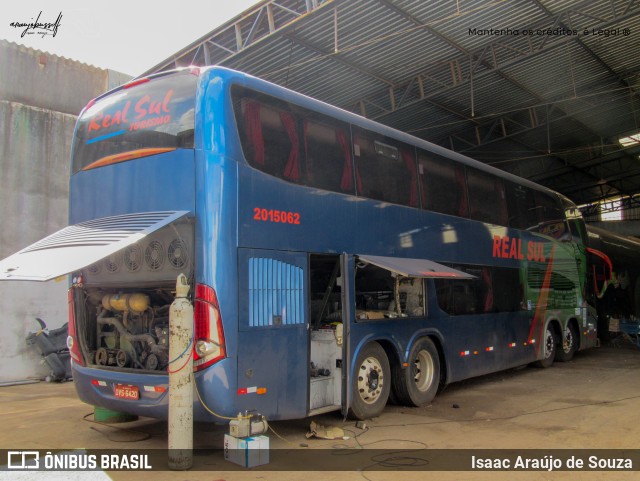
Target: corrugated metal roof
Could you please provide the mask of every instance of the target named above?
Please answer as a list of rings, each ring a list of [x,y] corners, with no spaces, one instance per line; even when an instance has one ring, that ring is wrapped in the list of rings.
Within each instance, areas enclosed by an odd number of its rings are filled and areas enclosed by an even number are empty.
[[[632,0],[467,0],[447,1],[402,0],[264,0],[152,69],[158,71],[190,64],[203,65],[218,64],[241,70],[379,121],[559,190],[580,204],[615,195],[632,195],[640,192],[640,170],[636,168],[640,146],[622,149],[616,140],[622,135],[640,130],[636,111],[640,102],[640,5]]]

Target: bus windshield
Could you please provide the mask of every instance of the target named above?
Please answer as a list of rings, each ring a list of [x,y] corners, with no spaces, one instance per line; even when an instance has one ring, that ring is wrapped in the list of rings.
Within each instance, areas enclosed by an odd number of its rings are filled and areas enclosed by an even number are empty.
[[[72,165],[72,173],[177,149],[178,148],[194,148],[194,116],[197,76],[190,70],[184,70],[176,73],[156,78],[135,81],[99,99],[87,107],[78,120],[74,142]]]

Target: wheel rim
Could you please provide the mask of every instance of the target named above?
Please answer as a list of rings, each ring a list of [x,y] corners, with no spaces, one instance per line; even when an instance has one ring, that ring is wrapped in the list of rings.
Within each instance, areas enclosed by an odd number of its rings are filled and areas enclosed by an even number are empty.
[[[421,350],[414,360],[414,370],[415,368],[414,381],[417,389],[421,392],[427,392],[433,383],[434,375],[434,366],[433,359],[427,351]]]
[[[554,351],[554,338],[553,334],[550,329],[546,330],[544,349],[545,347],[545,359],[549,358],[553,355]]]
[[[574,338],[572,329],[568,329],[566,337],[564,341],[563,342],[563,349],[564,353],[569,353],[572,351],[574,342]]]
[[[359,369],[357,386],[360,397],[362,401],[368,404],[373,404],[380,398],[385,380],[384,381],[382,367],[378,359],[371,357],[367,357],[362,363]]]

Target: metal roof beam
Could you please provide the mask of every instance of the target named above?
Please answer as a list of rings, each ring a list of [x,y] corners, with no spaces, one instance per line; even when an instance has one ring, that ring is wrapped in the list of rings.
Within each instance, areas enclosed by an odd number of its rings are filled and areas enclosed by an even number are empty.
[[[600,176],[596,169],[595,176],[600,180],[584,182],[579,182],[574,178],[572,182],[562,182],[564,186],[571,186],[569,187],[555,187],[555,190],[562,192],[567,196],[575,198],[573,194],[579,194],[583,197],[580,202],[590,203],[615,196],[632,196],[640,190],[640,167],[628,170],[618,169],[615,175]],[[636,163],[636,155],[626,151],[624,157],[628,158],[632,163]],[[593,199],[593,193],[594,189],[599,189],[600,195]],[[560,181],[560,177],[556,176],[548,179],[549,180]],[[584,192],[589,192],[590,194],[586,200]],[[618,161],[622,158],[616,158],[612,161]],[[601,167],[601,165],[594,165],[594,167]],[[633,184],[630,189],[629,183]]]
[[[553,101],[510,111],[502,115],[490,116],[490,120],[479,125],[485,134],[481,137],[481,141],[474,145],[473,148],[480,147],[518,136],[559,121],[569,119],[577,115],[607,106],[610,100],[606,99],[583,108],[567,113],[558,106],[574,99],[559,99]],[[517,119],[522,116],[526,113],[531,121],[527,124]],[[468,129],[468,137],[475,136],[476,125]],[[459,152],[463,153],[471,149],[453,149]],[[544,107],[548,108],[548,112],[540,112]],[[475,120],[481,121],[483,117],[475,117]],[[464,136],[464,133],[458,132],[457,136]],[[502,129],[497,128],[497,124],[502,124]],[[555,111],[559,113],[551,118]]]
[[[312,52],[321,56],[331,56],[331,59],[361,74],[374,79],[382,83],[387,87],[394,89],[395,87],[394,83],[391,81],[370,71],[362,66],[356,64],[341,57],[333,51],[327,52],[309,42],[303,40],[294,33],[283,34],[284,37],[289,39],[299,45]],[[392,103],[391,98],[389,103]]]
[[[430,91],[425,84],[425,99],[462,86],[468,86],[472,82],[490,74],[501,74],[501,70],[518,64],[530,58],[563,46],[568,42],[573,42],[583,37],[585,28],[596,30],[607,28],[620,23],[627,19],[640,14],[640,5],[634,5],[635,0],[629,0],[624,15],[618,15],[613,12],[599,23],[583,24],[574,28],[578,31],[578,35],[557,37],[545,36],[540,40],[533,40],[528,36],[526,41],[528,46],[526,50],[519,48],[518,41],[522,40],[519,36],[490,42],[480,51],[476,53],[468,53],[461,47],[457,47],[464,55],[450,60],[465,65],[471,57],[475,63],[460,78],[453,76],[450,83]],[[587,1],[547,18],[545,24],[530,25],[524,28],[549,28],[571,14],[580,14],[579,8],[589,6],[591,2]],[[422,72],[403,85],[395,85],[395,89],[405,89],[407,84],[420,78],[424,80],[442,73],[442,68]],[[496,50],[509,53],[506,57],[499,61],[495,55]],[[403,106],[421,102],[420,98],[408,103]],[[386,107],[385,111],[392,113],[393,109]],[[389,0],[378,0],[387,5]],[[517,86],[527,91],[523,85]],[[438,37],[446,41],[445,36]],[[357,100],[353,105],[359,105]],[[377,119],[383,116],[371,117]]]
[[[455,135],[449,136],[449,142],[451,150],[456,150],[454,144],[454,139],[469,146],[465,151],[471,150],[482,144],[482,134],[480,130],[481,124],[477,119],[471,118],[455,110],[440,104],[428,98],[427,101],[438,108],[476,124],[473,131],[475,137],[471,140]],[[576,173],[590,177],[597,180],[600,179],[596,175],[578,166],[568,162],[567,158],[551,153],[530,145],[517,139],[511,139],[515,142],[527,148],[544,155],[544,158],[560,163],[563,167],[571,170]],[[531,125],[527,126],[514,119],[507,119],[512,123],[521,128],[520,134],[537,128],[541,126],[550,126],[550,116],[556,106],[552,105],[550,110],[549,105],[545,105],[545,116],[546,122],[541,123],[535,109],[528,108]],[[501,117],[501,132],[506,129],[504,122],[507,117]],[[548,166],[542,165],[540,170],[548,170]],[[498,130],[494,124],[489,130]],[[563,112],[564,117],[569,115]]]
[[[390,0],[377,0],[378,2],[416,26],[436,36],[455,49],[468,55],[470,53],[460,45],[448,38],[432,27],[420,21],[396,5]]]
[[[619,162],[624,158],[628,159],[633,162],[637,162],[638,156],[640,152],[640,146],[629,148],[617,148],[614,150],[608,152],[604,152],[604,147],[600,147],[603,155],[597,156],[591,156],[584,162],[582,162],[578,165],[583,169],[597,169],[614,162]],[[541,175],[531,177],[531,180],[535,182],[539,182],[558,177],[567,173],[566,167],[548,171]],[[621,170],[620,166],[618,170]],[[597,171],[595,175],[598,175]]]
[[[156,65],[141,75],[142,76],[178,67],[183,62],[188,63],[185,59],[195,59],[199,61],[198,55],[202,46],[207,43],[220,49],[217,56],[209,52],[211,62],[218,64],[228,60],[257,42],[268,36],[281,31],[307,15],[340,0],[307,0],[301,3],[297,0],[264,0],[255,6],[247,10],[190,45],[179,51],[170,58]],[[196,64],[204,65],[205,58]],[[268,20],[265,28],[264,18]]]
[[[572,173],[587,176],[597,181],[602,178],[580,164],[568,161],[570,153],[551,153],[547,147],[546,151],[539,147],[534,147],[517,139],[516,137],[534,130],[546,127],[548,132],[551,124],[572,117],[558,109],[560,116],[551,117],[555,109],[555,104],[546,104],[544,115],[538,115],[537,109],[541,106],[526,109],[494,119],[490,124],[476,125],[468,130],[466,136],[459,134],[449,136],[448,143],[450,149],[463,153],[469,152],[487,144],[510,139],[542,155],[541,162],[545,159],[554,161],[560,164],[559,168],[554,169],[555,175],[546,175],[538,178],[530,177],[534,181],[542,183],[555,178],[559,175]],[[512,116],[528,112],[530,125],[523,123]],[[519,162],[523,159],[508,159],[499,161],[502,164]],[[542,165],[539,170],[549,172],[549,165]],[[464,147],[460,148],[455,141],[462,142]],[[490,165],[495,165],[497,162],[485,162]],[[479,161],[483,158],[476,155]],[[504,169],[504,165],[499,166]]]
[[[572,199],[576,199],[577,195],[582,196],[578,203],[592,203],[599,200],[607,199],[613,197],[622,197],[635,195],[638,190],[637,188],[631,191],[617,187],[608,183],[599,183],[587,182],[589,183],[576,184],[574,188],[560,190],[556,188],[555,190]],[[600,190],[600,195],[594,198],[593,190],[597,188]],[[640,176],[640,170],[635,174]],[[586,191],[588,194],[584,195]]]
[[[586,188],[592,188],[598,186],[602,186],[606,185],[621,192],[622,190],[611,183],[617,183],[623,180],[628,180],[631,178],[640,176],[640,167],[624,172],[620,173],[614,176],[611,176],[606,179],[602,179],[598,181],[590,183],[584,183],[580,186],[576,186],[575,188],[564,189],[563,191],[565,194],[575,192],[582,190]]]
[[[468,72],[470,88],[471,117],[475,117],[473,81],[473,75],[479,66],[489,69],[497,66],[495,51],[495,46],[499,45],[520,55],[526,55],[527,51],[509,45],[498,41],[485,47],[479,56],[478,54],[474,64],[474,56],[461,46],[433,28],[421,22],[388,0],[377,0],[382,4],[417,26],[422,28],[462,53],[468,55],[470,67]],[[385,115],[392,113],[405,106],[404,100],[407,93],[416,80],[422,82],[421,76],[411,79],[404,92],[399,103],[395,102],[396,95],[391,88],[389,92],[390,102],[389,108],[382,109],[382,113],[371,118],[380,119]],[[507,74],[495,68],[496,73],[501,77],[532,97],[538,104],[546,101],[541,96]],[[463,82],[463,76],[459,59],[450,60],[451,79],[453,88]],[[587,126],[574,118],[586,131],[597,137],[598,135]],[[489,47],[491,48],[493,67],[485,57]],[[561,17],[557,15],[551,28],[562,25]],[[421,89],[417,101],[425,100],[424,89]],[[532,51],[532,44],[529,36],[527,44]],[[547,40],[545,37],[539,48],[543,47]],[[480,138],[476,133],[479,144]],[[453,139],[449,140],[453,146]],[[467,145],[473,145],[466,141]]]
[[[602,202],[609,199],[600,199],[599,201],[580,207],[581,212],[585,217],[593,215],[598,215],[607,212],[624,211],[623,212],[640,207],[640,197],[636,195],[629,196],[622,196],[619,203],[607,202]]]
[[[594,169],[594,176],[602,178],[602,180],[608,180],[613,177],[609,176],[605,178],[601,175],[600,176],[597,170],[608,164],[621,161],[622,158],[634,159],[634,161],[637,161],[637,155],[634,157],[629,157],[628,154],[624,154],[619,158],[620,151],[616,151],[599,157],[590,157],[586,162],[582,162],[579,164],[583,169],[588,170]],[[550,179],[557,178],[568,173],[566,169],[558,168],[560,169],[551,170],[542,175],[534,176],[530,177],[530,180],[537,182],[543,182]],[[615,156],[612,158],[607,158],[611,156]]]
[[[469,83],[471,90],[471,107],[472,117],[475,116],[473,89],[474,73],[481,65],[485,70],[479,74],[495,71],[498,75],[529,95],[539,103],[546,102],[542,97],[500,70],[503,66],[498,65],[495,51],[496,45],[504,48],[516,55],[526,58],[544,51],[549,36],[545,36],[535,49],[531,37],[527,37],[527,51],[502,41],[496,41],[486,46],[479,55],[471,54],[466,50],[432,28],[422,23],[387,0],[377,0],[417,26],[421,26],[431,33],[463,53],[469,56],[470,67],[466,79],[462,75],[459,59],[455,59],[450,62],[450,66],[459,65],[456,70],[452,69],[452,88],[465,83]],[[429,96],[425,96],[422,89],[419,99],[406,103],[402,102],[398,103],[394,102],[395,95],[392,87],[389,93],[391,100],[389,108],[382,110],[382,113],[372,118],[379,120],[386,115],[390,114],[407,105],[427,100]],[[551,16],[549,11],[544,9],[552,23],[549,28],[553,29],[560,25],[564,26],[562,19],[565,15],[568,19],[573,10],[566,10],[555,16]],[[591,177],[591,173],[569,163],[566,158],[551,156],[550,157],[559,161],[566,167]],[[599,137],[598,133],[569,114],[564,113],[563,118],[571,118],[594,137]],[[449,138],[452,150],[454,146],[454,140],[463,141],[467,146],[466,151],[473,147],[473,143],[456,135]],[[549,124],[550,113],[547,106],[546,116],[547,138],[547,153],[551,152]],[[529,131],[540,126],[537,118],[535,109],[529,109],[532,114],[532,126],[521,132]],[[473,129],[476,144],[482,144],[482,139],[477,124]],[[415,82],[415,78],[410,80],[401,98],[404,100],[411,85]],[[490,48],[491,52],[491,63],[485,57]],[[601,22],[609,22],[609,18],[596,18]],[[612,13],[614,20],[618,20],[615,10],[614,8]],[[629,4],[627,10],[632,6]]]
[[[587,53],[590,57],[600,65],[621,85],[629,89],[637,96],[638,92],[626,80],[622,74],[615,71],[598,55],[582,41],[582,38],[578,38],[576,41],[583,51]],[[538,0],[531,0],[544,12],[549,16],[554,15]],[[611,11],[611,15],[615,20],[617,17],[617,13],[615,9],[615,5],[612,0],[609,4]],[[602,22],[606,21],[606,19],[589,15],[588,15],[583,12],[581,14]],[[625,11],[629,10],[635,1],[633,0],[628,2]],[[567,28],[567,27],[564,23],[560,22],[560,26]]]

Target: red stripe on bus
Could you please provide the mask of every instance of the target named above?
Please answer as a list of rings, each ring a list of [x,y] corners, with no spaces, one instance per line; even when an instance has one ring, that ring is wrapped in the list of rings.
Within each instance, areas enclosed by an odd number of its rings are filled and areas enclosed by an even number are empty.
[[[529,334],[528,338],[530,343],[536,343],[532,336],[539,323],[540,334],[540,338],[544,339],[544,319],[546,316],[547,304],[549,293],[553,270],[554,253],[555,249],[555,244],[553,244],[551,250],[543,283],[541,287],[535,314]],[[540,347],[544,345],[544,341],[538,344],[538,355],[539,353]]]

